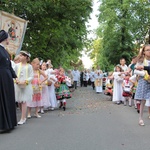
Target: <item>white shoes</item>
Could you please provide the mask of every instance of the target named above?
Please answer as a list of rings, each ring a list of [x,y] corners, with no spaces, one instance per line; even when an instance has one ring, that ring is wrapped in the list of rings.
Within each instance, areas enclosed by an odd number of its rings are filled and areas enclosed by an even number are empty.
[[[18,123],[18,125],[22,125],[26,123],[26,117],[23,121],[22,118]]]
[[[27,118],[30,119],[31,117],[31,115],[28,115]]]
[[[44,110],[41,109],[40,113],[43,114],[44,114]]]
[[[34,114],[34,115],[36,118],[40,118],[42,117],[38,114]]]
[[[51,109],[53,112],[54,108],[53,107],[49,109]]]

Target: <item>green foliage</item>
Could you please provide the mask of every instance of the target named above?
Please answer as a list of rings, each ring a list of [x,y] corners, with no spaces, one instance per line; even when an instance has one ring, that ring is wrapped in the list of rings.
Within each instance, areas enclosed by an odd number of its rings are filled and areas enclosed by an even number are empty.
[[[127,61],[128,65],[129,64],[132,56],[136,54],[137,54],[137,50],[136,50],[143,41],[148,27],[150,24],[150,16],[149,14],[150,10],[150,6],[147,0],[101,0],[101,4],[99,8],[100,13],[99,16],[99,22],[100,26],[97,30],[97,35],[102,38],[101,42],[101,46],[98,52],[103,52],[103,56],[100,56],[96,58],[96,64],[99,60],[102,64],[106,64],[106,67],[112,65],[118,64],[121,57],[124,57]],[[136,45],[135,42],[137,39],[141,42]],[[96,54],[99,55],[101,54]]]
[[[7,0],[3,1],[1,0],[0,10],[3,10],[10,13],[14,12],[15,15],[25,19],[29,21],[24,41],[23,45],[23,49],[24,49],[30,52],[34,58],[37,57],[44,60],[51,59],[54,67],[58,67],[60,65],[66,68],[70,66],[70,60],[76,61],[81,54],[80,53],[85,45],[87,30],[85,24],[89,18],[89,16],[92,10],[92,0],[31,0]]]

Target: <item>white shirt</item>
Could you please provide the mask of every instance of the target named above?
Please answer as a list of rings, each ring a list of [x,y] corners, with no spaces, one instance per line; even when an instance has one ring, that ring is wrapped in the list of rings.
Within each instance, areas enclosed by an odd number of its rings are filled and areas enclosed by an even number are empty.
[[[11,60],[11,64],[14,71],[15,67],[16,63],[15,65],[14,61]]]
[[[92,71],[91,70],[90,77],[91,82],[94,82],[95,80],[95,73],[96,72]]]
[[[1,42],[0,45],[5,48],[3,44]]]
[[[78,81],[79,79],[79,71],[77,70],[73,70],[72,73],[73,77],[73,81]]]
[[[125,73],[128,69],[127,65],[122,66],[121,64],[122,71],[123,70]]]

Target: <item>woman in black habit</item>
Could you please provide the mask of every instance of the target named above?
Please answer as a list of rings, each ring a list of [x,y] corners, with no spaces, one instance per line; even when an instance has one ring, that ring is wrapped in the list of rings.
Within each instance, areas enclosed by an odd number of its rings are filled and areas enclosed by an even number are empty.
[[[9,55],[5,48],[5,46],[9,44],[8,39],[8,33],[3,30],[1,30],[0,33],[0,133],[7,132],[11,131],[17,125],[16,112],[15,102],[14,85],[13,78],[15,78],[17,77],[13,69],[12,69]]]

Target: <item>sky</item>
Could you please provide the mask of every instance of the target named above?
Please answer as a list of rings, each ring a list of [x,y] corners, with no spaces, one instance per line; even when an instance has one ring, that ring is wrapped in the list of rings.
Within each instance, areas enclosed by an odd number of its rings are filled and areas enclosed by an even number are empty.
[[[99,15],[98,7],[99,9],[99,4],[98,0],[93,0],[93,11],[90,16],[92,18],[88,21],[87,26],[89,25],[91,27],[88,27],[89,30],[93,30],[93,32],[96,28],[97,30],[98,24],[99,26],[98,20],[96,16],[98,13]],[[84,66],[86,69],[90,69],[91,68],[93,63],[91,59],[87,56],[87,53],[86,55],[83,49],[82,54],[82,59]],[[95,38],[96,37],[94,33],[90,33],[88,36],[88,38]]]

